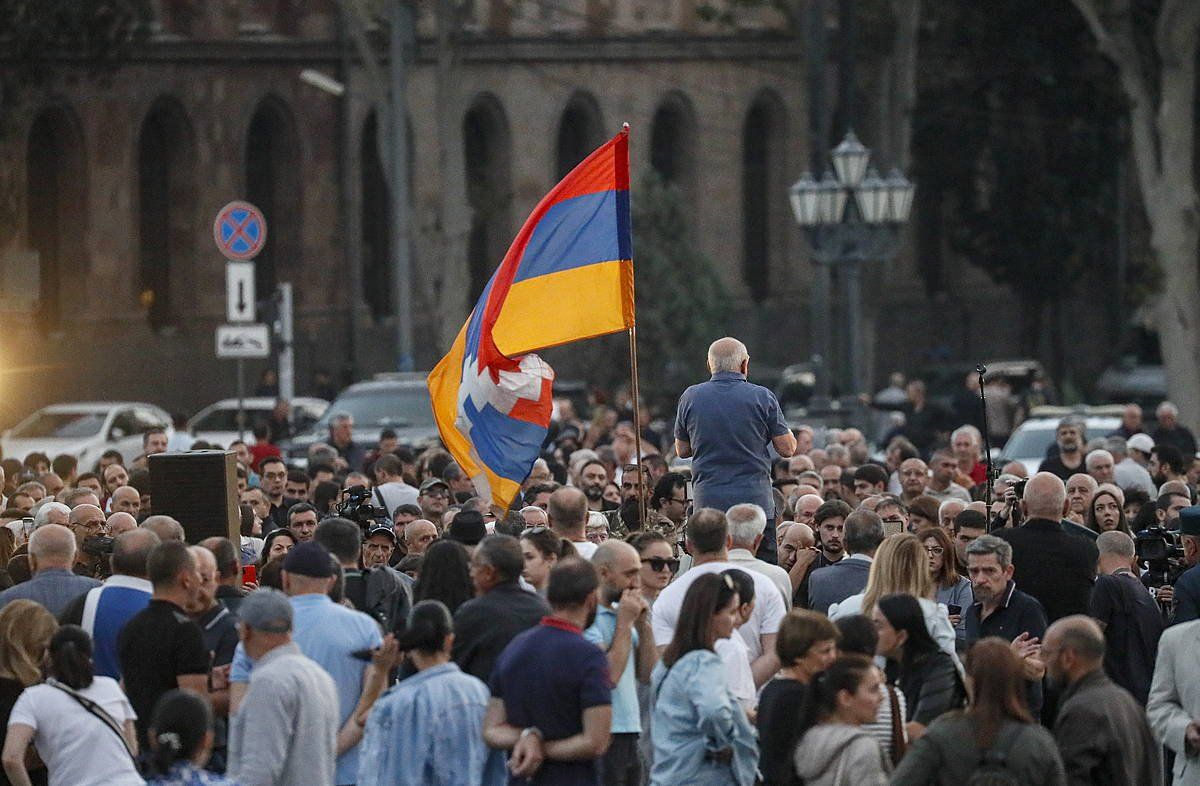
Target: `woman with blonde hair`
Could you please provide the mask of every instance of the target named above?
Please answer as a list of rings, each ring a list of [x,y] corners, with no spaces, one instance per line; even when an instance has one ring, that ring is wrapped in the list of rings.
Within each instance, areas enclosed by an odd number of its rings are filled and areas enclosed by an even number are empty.
[[[41,666],[49,641],[59,626],[54,616],[41,605],[33,601],[21,599],[9,602],[0,612],[0,722],[5,730],[13,708],[20,694],[27,688],[41,682]],[[31,781],[35,784],[46,784],[47,772],[40,762],[26,757]],[[0,770],[0,784],[9,784],[7,776]]]
[[[908,594],[918,599],[925,617],[930,637],[958,663],[955,647],[956,636],[945,605],[936,602],[936,587],[930,570],[928,555],[919,536],[909,533],[901,533],[884,539],[874,555],[864,592],[849,597],[845,600],[831,606],[829,616],[833,620],[856,614],[863,614],[869,617],[881,597],[891,594]]]

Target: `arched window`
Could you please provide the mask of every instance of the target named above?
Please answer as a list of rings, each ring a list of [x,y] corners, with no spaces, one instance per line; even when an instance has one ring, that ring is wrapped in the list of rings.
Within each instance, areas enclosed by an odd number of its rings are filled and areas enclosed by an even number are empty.
[[[468,266],[470,282],[470,302],[475,302],[495,269],[499,266],[511,241],[510,214],[512,197],[511,174],[511,137],[503,107],[493,95],[482,95],[474,101],[463,119],[463,137],[467,196],[471,211],[471,227],[468,245]]]
[[[147,310],[150,326],[158,329],[178,322],[178,305],[185,300],[175,294],[187,292],[191,273],[186,264],[193,260],[197,221],[195,201],[195,142],[193,130],[181,105],[173,98],[160,98],[151,107],[142,123],[138,139],[138,216],[140,257],[138,283],[141,302]]]
[[[680,92],[672,92],[663,99],[655,113],[652,125],[651,140],[651,166],[668,182],[678,187],[687,207],[695,205],[696,171],[696,147],[697,125],[695,113],[690,100]]]
[[[743,277],[754,302],[762,302],[770,292],[770,273],[782,236],[781,220],[785,219],[780,206],[785,204],[783,146],[786,135],[784,108],[781,100],[772,92],[764,91],[753,102],[746,116],[743,128],[742,176]]]
[[[299,265],[301,250],[300,234],[301,220],[301,157],[294,119],[286,104],[276,97],[267,97],[260,102],[253,115],[247,133],[245,160],[246,198],[261,210],[268,225],[267,242],[255,261],[257,295],[260,300],[269,297],[274,290],[280,267]]]
[[[362,275],[363,297],[369,306],[374,319],[378,320],[390,315],[392,308],[392,285],[390,271],[390,228],[391,224],[390,197],[387,174],[380,157],[379,140],[380,131],[375,112],[371,112],[364,123],[360,147],[361,172],[362,238]]]
[[[63,312],[79,304],[84,289],[83,278],[87,271],[85,235],[86,225],[86,191],[87,175],[84,140],[78,119],[67,106],[54,106],[43,110],[36,116],[29,130],[26,159],[26,223],[28,247],[38,255],[40,280],[38,322],[44,328],[58,327]]]
[[[556,176],[559,181],[603,142],[605,137],[602,119],[598,104],[590,93],[576,92],[567,103],[560,120],[557,139],[556,154]]]

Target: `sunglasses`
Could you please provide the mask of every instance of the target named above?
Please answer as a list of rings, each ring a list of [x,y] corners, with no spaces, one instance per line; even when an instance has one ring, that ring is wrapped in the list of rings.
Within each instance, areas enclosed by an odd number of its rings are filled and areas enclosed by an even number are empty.
[[[680,565],[680,560],[673,558],[666,559],[662,558],[653,557],[651,558],[643,558],[641,563],[649,564],[653,571],[659,572],[668,567],[671,573],[676,573]]]

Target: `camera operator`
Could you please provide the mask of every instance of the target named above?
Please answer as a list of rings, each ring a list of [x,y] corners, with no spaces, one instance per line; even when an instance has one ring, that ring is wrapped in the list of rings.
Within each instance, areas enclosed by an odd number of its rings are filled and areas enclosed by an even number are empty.
[[[1178,520],[1183,550],[1183,562],[1188,566],[1175,583],[1173,590],[1169,585],[1159,589],[1158,598],[1162,600],[1165,591],[1173,604],[1172,625],[1200,618],[1200,570],[1197,566],[1200,561],[1200,506],[1183,507],[1179,513]]]

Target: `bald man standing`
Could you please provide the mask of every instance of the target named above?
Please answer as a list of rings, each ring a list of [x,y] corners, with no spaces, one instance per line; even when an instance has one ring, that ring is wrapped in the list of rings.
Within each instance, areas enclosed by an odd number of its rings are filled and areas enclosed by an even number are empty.
[[[724,511],[737,504],[754,503],[767,513],[767,525],[756,557],[772,564],[776,563],[775,508],[770,475],[772,447],[780,457],[789,458],[796,450],[796,440],[785,420],[777,399],[769,389],[748,382],[749,355],[744,343],[727,336],[712,343],[708,352],[709,381],[689,387],[680,397],[674,431],[676,452],[680,458],[692,458],[694,510],[706,507]]]
[[[1021,527],[1000,529],[994,533],[1012,546],[1013,579],[1022,590],[1037,599],[1045,610],[1049,622],[1071,615],[1087,613],[1098,556],[1095,543],[1066,532],[1062,519],[1068,508],[1066,488],[1062,480],[1048,472],[1039,472],[1028,481],[1020,504],[1025,522]]]
[[[1076,615],[1061,619],[1047,629],[1041,651],[1048,677],[1061,691],[1061,702],[1053,730],[1070,784],[1158,784],[1162,782],[1161,755],[1142,708],[1126,690],[1112,682],[1103,670],[1105,639],[1098,625],[1090,617]]]
[[[13,600],[26,599],[39,603],[53,614],[58,615],[74,600],[91,589],[100,586],[100,582],[92,578],[73,574],[72,569],[75,563],[76,539],[71,530],[66,527],[55,524],[46,524],[34,530],[28,543],[29,561],[33,578],[0,592],[0,608]]]

